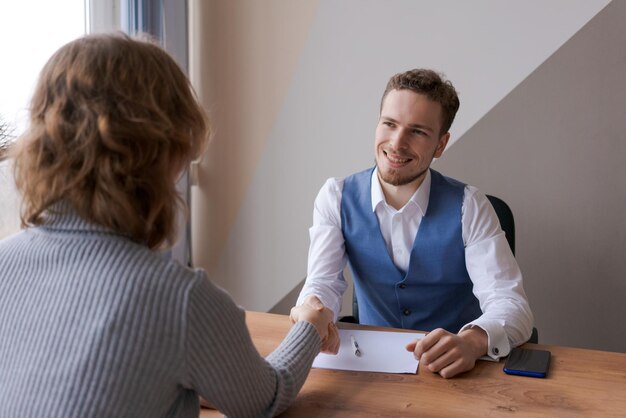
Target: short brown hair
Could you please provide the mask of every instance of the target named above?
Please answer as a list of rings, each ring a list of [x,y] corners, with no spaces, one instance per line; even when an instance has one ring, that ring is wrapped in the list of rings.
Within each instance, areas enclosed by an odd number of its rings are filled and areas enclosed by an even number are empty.
[[[444,79],[443,75],[429,69],[414,69],[405,72],[396,74],[390,78],[382,97],[381,102],[381,111],[386,96],[392,90],[410,90],[414,92],[426,95],[429,99],[440,104],[442,108],[442,126],[440,134],[441,135],[449,131],[460,105],[457,93],[454,87],[450,81]]]
[[[42,70],[31,102],[29,127],[12,149],[16,184],[23,197],[22,226],[42,224],[46,221],[43,214],[58,202],[66,202],[84,219],[124,234],[152,248],[174,243],[176,232],[176,209],[182,201],[176,189],[175,180],[189,161],[199,157],[206,147],[209,128],[206,116],[199,104],[188,79],[173,59],[162,49],[144,36],[132,38],[122,33],[84,36],[63,46],[51,57]]]

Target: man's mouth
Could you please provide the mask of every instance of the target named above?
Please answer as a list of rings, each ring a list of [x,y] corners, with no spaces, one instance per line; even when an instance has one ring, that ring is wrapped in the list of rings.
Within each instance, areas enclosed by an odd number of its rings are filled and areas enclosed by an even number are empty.
[[[383,151],[385,155],[390,162],[394,164],[404,164],[408,163],[411,159],[412,158],[408,158],[398,155],[391,154],[385,151]]]

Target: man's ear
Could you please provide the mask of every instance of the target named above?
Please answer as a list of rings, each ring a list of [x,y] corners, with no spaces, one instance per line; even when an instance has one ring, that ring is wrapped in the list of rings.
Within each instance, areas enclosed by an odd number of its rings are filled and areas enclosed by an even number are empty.
[[[434,157],[437,158],[441,157],[447,145],[448,141],[450,137],[450,133],[448,132],[440,136],[439,141],[437,147],[435,151]]]

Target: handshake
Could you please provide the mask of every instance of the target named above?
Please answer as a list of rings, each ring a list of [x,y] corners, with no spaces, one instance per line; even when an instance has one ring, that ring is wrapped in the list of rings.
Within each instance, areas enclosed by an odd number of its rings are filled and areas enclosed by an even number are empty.
[[[299,321],[305,321],[311,323],[316,329],[322,341],[321,352],[332,354],[337,354],[340,342],[339,335],[334,319],[334,312],[324,306],[320,300],[315,296],[310,295],[306,298],[303,304],[292,308],[290,314],[290,319],[293,324]]]

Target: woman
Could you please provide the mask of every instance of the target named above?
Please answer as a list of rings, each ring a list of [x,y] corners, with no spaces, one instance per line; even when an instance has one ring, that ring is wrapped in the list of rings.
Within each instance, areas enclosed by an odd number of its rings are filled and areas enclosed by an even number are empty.
[[[190,161],[198,157],[205,149],[208,126],[186,77],[172,59],[155,44],[118,34],[86,36],[66,45],[54,54],[42,70],[32,101],[29,128],[12,150],[16,182],[23,198],[22,221],[26,229],[0,243],[0,416],[95,417],[198,417],[200,396],[229,416],[273,416],[286,408],[301,387],[328,331],[332,314],[326,310],[303,307],[292,316],[298,319],[281,345],[265,360],[256,352],[244,322],[244,312],[200,270],[191,270],[161,256],[154,250],[169,247],[175,236],[175,214],[179,200],[174,183]]]

